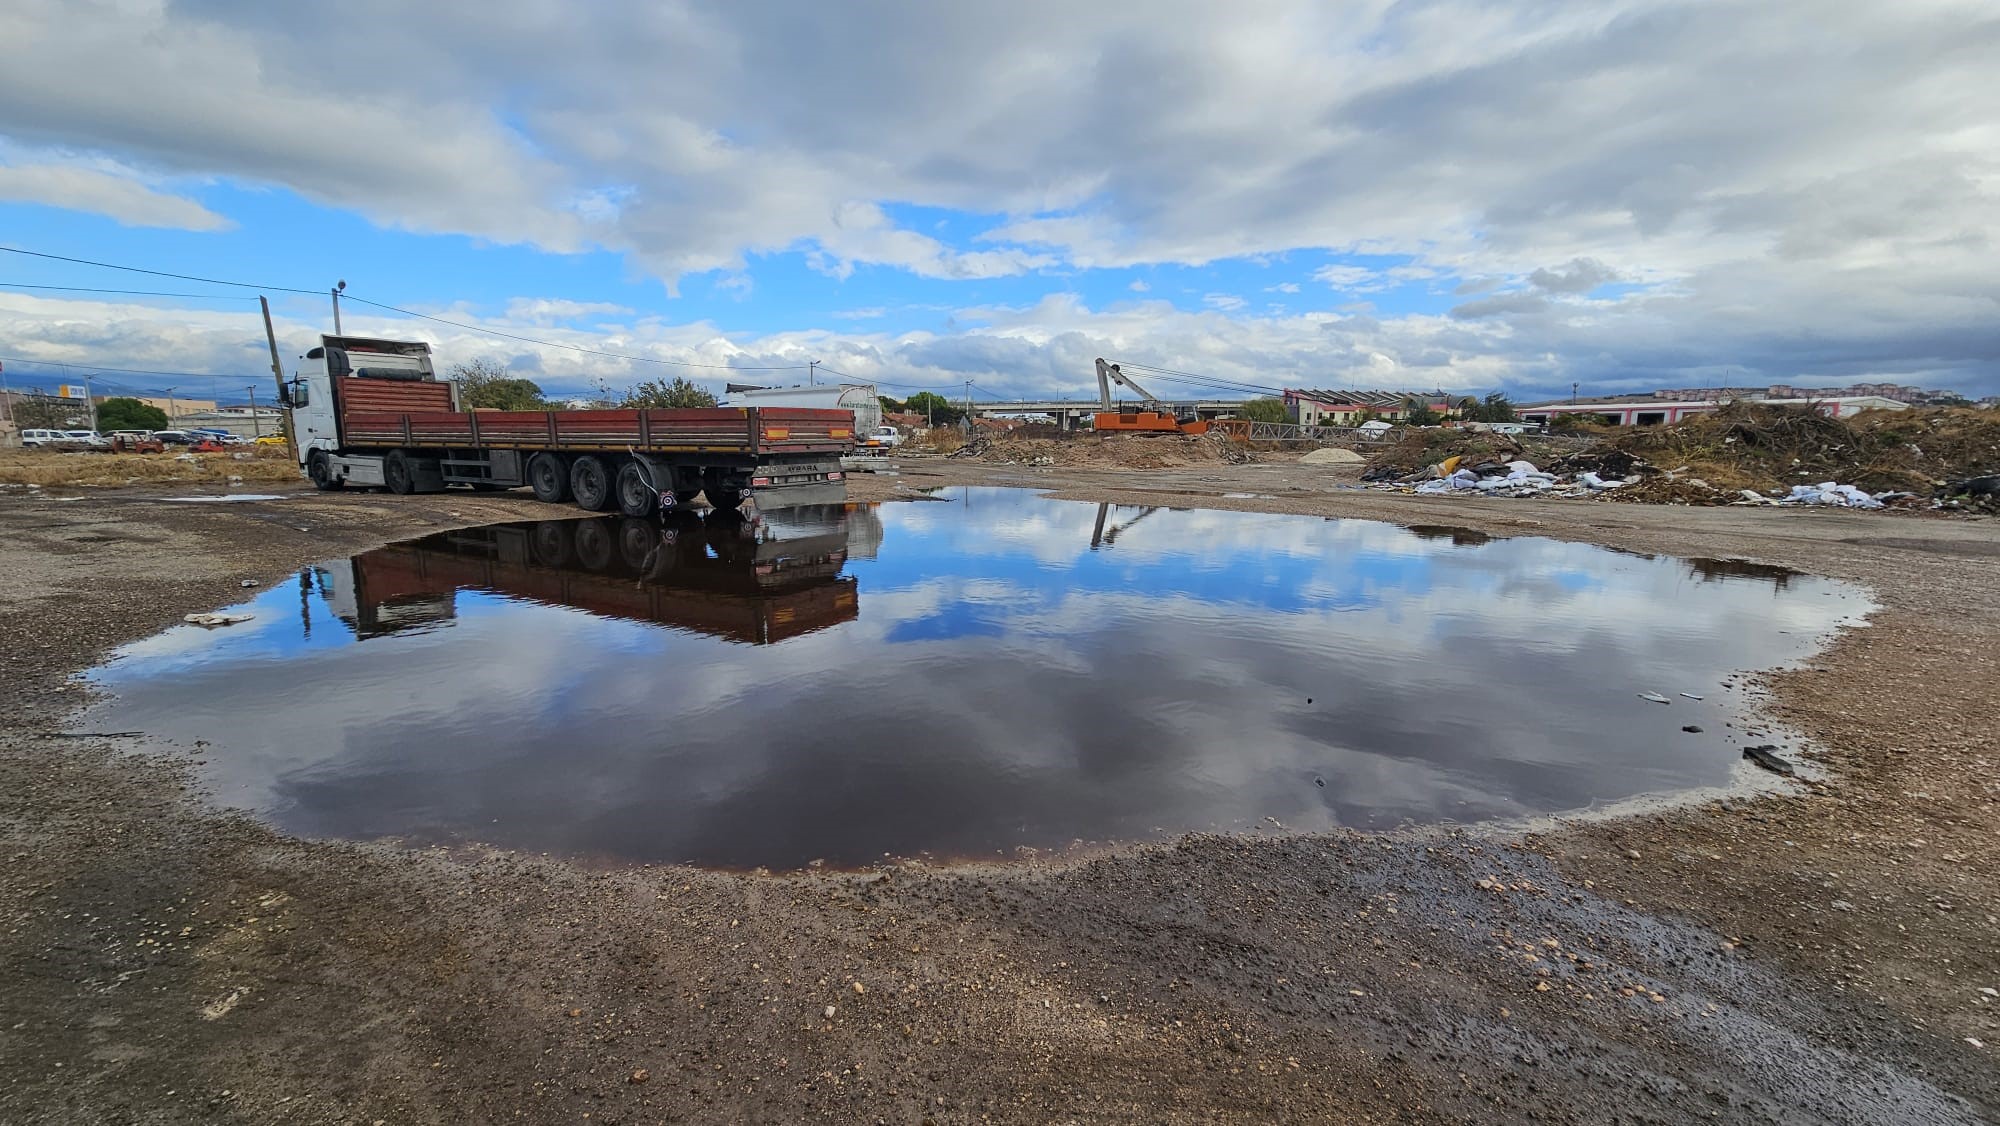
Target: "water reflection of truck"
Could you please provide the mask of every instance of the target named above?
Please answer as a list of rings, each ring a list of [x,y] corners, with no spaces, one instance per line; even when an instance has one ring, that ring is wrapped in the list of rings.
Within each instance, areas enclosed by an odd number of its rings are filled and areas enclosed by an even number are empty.
[[[665,519],[562,520],[467,529],[388,546],[318,570],[319,588],[330,609],[364,638],[436,626],[456,618],[458,592],[490,592],[517,599],[579,609],[598,616],[657,624],[747,643],[771,644],[857,618],[856,580],[841,573],[848,557],[849,511],[844,505],[790,507],[749,521],[733,513],[676,513]]]

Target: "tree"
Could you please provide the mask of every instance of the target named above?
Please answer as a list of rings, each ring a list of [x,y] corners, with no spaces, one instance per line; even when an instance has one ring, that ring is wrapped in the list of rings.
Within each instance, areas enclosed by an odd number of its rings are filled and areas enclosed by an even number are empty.
[[[1511,401],[1501,392],[1496,391],[1485,396],[1483,400],[1466,400],[1463,416],[1469,420],[1492,423],[1518,422],[1518,417]]]
[[[110,397],[100,403],[97,410],[98,428],[104,432],[127,430],[155,430],[168,428],[169,422],[166,413],[159,408],[129,397]]]
[[[1415,400],[1406,400],[1405,405],[1406,412],[1405,421],[1408,426],[1427,426],[1436,425],[1440,417],[1425,404]]]
[[[537,411],[549,409],[541,388],[531,380],[507,376],[507,369],[497,361],[482,357],[467,363],[455,364],[450,370],[450,377],[458,382],[461,406],[470,409]]]
[[[656,380],[639,383],[626,394],[622,406],[629,409],[670,409],[709,408],[717,406],[717,398],[714,393],[682,377],[675,377],[671,384]]]
[[[905,403],[888,396],[878,396],[878,402],[882,411],[886,413],[901,413],[908,409]]]
[[[962,418],[964,411],[942,396],[930,391],[923,391],[910,396],[905,405],[906,410],[926,416],[931,425],[953,425]]]
[[[1237,410],[1237,417],[1254,422],[1273,423],[1283,423],[1289,421],[1289,413],[1282,399],[1265,397],[1247,401]]]

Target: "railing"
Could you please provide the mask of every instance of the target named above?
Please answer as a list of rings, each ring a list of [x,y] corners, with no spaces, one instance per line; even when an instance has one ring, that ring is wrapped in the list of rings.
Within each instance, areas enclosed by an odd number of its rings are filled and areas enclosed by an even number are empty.
[[[1240,419],[1224,419],[1211,422],[1211,429],[1221,431],[1238,441],[1263,441],[1333,443],[1378,443],[1395,438],[1399,432],[1395,430],[1370,430],[1357,427],[1325,426],[1264,422]]]

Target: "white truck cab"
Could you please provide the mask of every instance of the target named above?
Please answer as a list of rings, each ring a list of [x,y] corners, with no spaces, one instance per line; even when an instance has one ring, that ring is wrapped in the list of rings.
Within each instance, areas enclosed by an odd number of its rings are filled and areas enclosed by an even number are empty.
[[[293,378],[285,386],[285,405],[291,409],[299,464],[310,471],[317,451],[320,463],[341,482],[360,486],[380,486],[385,483],[382,456],[343,456],[333,379],[353,375],[382,379],[434,381],[435,377],[428,343],[322,335],[320,344],[301,357]],[[446,383],[452,390],[452,409],[457,409],[457,383]]]

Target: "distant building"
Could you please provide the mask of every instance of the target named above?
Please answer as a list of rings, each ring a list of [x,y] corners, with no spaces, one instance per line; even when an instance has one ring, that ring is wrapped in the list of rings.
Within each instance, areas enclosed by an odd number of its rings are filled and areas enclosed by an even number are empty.
[[[1581,415],[1606,425],[1643,426],[1670,424],[1694,415],[1714,411],[1730,399],[1658,401],[1646,396],[1619,396],[1590,401],[1543,403],[1516,408],[1524,422],[1545,423],[1560,415]],[[1910,404],[1879,396],[1864,395],[1817,398],[1754,399],[1764,405],[1815,409],[1829,417],[1844,418],[1871,409],[1905,410]]]
[[[1300,425],[1352,426],[1370,418],[1393,421],[1407,418],[1411,403],[1416,403],[1443,417],[1449,417],[1457,411],[1458,400],[1441,392],[1410,392],[1359,390],[1288,389],[1282,394],[1290,422]]]

